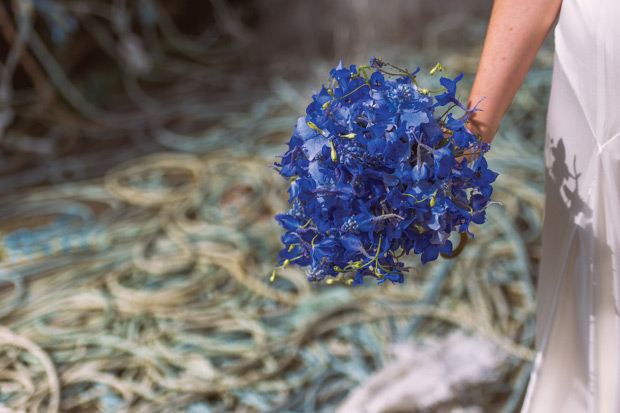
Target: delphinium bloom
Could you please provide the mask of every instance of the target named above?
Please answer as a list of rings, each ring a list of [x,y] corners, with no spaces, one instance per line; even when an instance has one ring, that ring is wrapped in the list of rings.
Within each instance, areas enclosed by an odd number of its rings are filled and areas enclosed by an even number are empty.
[[[341,63],[330,72],[330,82],[314,95],[305,116],[299,118],[285,153],[275,165],[278,172],[291,183],[288,192],[291,209],[274,217],[285,230],[278,268],[283,268],[291,263],[308,268],[308,281],[342,280],[354,285],[361,284],[367,275],[383,281],[403,282],[406,267],[398,258],[412,251],[421,255],[422,264],[438,258],[440,253],[451,255],[453,246],[448,236],[454,231],[471,236],[468,225],[483,223],[492,192],[491,184],[498,174],[488,169],[484,154],[490,147],[467,129],[467,118],[476,108],[468,110],[456,99],[456,86],[462,74],[453,79],[441,77],[442,90],[432,92],[419,86],[416,78],[419,68],[412,73],[373,57],[369,65],[346,68]],[[459,107],[463,116],[455,117],[450,110]],[[439,63],[430,73],[446,71]],[[475,155],[478,159],[472,164],[468,159]]]

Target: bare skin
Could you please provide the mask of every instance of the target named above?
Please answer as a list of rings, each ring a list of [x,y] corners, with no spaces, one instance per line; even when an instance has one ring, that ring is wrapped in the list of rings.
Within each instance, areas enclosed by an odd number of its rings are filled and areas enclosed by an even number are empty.
[[[535,57],[559,12],[562,0],[495,0],[486,37],[477,72],[467,106],[471,108],[484,97],[486,98],[477,107],[483,111],[473,113],[470,119],[470,129],[481,134],[484,142],[492,142],[502,118],[520,87]]]

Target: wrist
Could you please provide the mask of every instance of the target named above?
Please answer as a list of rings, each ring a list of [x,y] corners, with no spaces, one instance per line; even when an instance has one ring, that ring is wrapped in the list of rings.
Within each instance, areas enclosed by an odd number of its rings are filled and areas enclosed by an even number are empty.
[[[482,137],[482,141],[486,143],[491,143],[496,133],[499,126],[496,122],[492,122],[490,115],[486,108],[480,108],[480,110],[471,113],[468,119],[467,127],[469,131],[475,134],[480,134]],[[471,101],[467,104],[469,109],[473,108],[474,106]]]

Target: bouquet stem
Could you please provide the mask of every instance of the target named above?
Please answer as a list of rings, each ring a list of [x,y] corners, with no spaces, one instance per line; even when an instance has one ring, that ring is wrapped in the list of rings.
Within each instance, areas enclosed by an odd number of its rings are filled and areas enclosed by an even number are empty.
[[[460,240],[458,245],[453,251],[451,255],[446,254],[444,253],[440,253],[441,256],[446,259],[451,259],[455,258],[460,255],[466,245],[469,238],[466,233],[467,232],[461,232],[460,235]]]

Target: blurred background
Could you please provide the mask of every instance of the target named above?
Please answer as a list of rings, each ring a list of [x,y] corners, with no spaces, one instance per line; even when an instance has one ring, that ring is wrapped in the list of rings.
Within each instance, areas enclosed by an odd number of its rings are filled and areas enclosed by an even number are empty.
[[[535,291],[544,198],[542,152],[553,56],[552,37],[546,41],[502,125],[488,158],[492,169],[500,173],[493,196],[503,204],[488,209],[488,223],[475,229],[475,237],[459,258],[422,265],[414,255],[407,262],[415,268],[401,285],[317,285],[306,282],[304,272],[291,266],[269,283],[283,232],[272,217],[289,209],[286,182],[269,167],[285,150],[297,119],[341,59],[345,66],[367,64],[372,55],[425,74],[439,61],[454,75],[464,72],[458,96],[465,102],[473,80],[493,1],[351,0],[8,0],[0,2],[0,412],[515,412],[520,408],[533,359]]]

